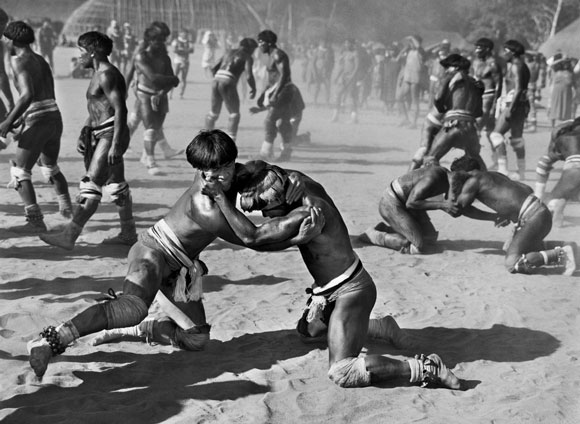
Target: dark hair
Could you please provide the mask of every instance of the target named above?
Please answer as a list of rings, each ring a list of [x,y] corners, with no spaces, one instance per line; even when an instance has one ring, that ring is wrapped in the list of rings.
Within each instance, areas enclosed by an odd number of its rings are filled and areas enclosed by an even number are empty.
[[[257,42],[252,38],[243,38],[239,43],[240,47],[244,48],[249,50],[256,49],[258,46]]]
[[[155,21],[151,23],[150,28],[153,27],[155,27],[161,30],[162,34],[163,34],[167,37],[169,36],[171,32],[168,26],[165,22],[161,21]]]
[[[525,53],[525,48],[519,41],[515,40],[511,39],[513,40],[508,40],[504,43],[504,47],[512,52],[517,56],[520,56]]]
[[[78,46],[83,48],[92,53],[96,52],[104,54],[105,56],[109,56],[111,54],[113,46],[113,41],[106,35],[100,32],[95,31],[91,31],[83,34],[79,37],[77,42]]]
[[[232,138],[224,132],[216,129],[217,130],[203,130],[199,132],[186,148],[186,154],[187,160],[195,169],[205,170],[221,168],[227,164],[236,160],[238,154],[238,150],[236,145]]]
[[[4,31],[3,35],[14,42],[18,44],[27,45],[34,43],[35,40],[34,31],[29,25],[22,21],[16,21],[9,23]]]
[[[467,172],[473,170],[481,170],[481,164],[477,160],[466,154],[456,159],[450,164],[450,169],[452,172],[459,171],[463,171]]]
[[[264,30],[259,33],[257,37],[258,41],[263,41],[270,44],[276,44],[277,40],[277,36],[273,31],[269,30]]]
[[[454,53],[441,60],[439,63],[445,68],[452,67],[456,67],[462,70],[467,70],[470,68],[471,62],[466,58],[458,54]]]
[[[285,170],[275,165],[272,165],[260,160],[256,160],[247,162],[237,176],[237,188],[240,193],[240,207],[245,211],[261,210],[265,208],[269,205],[277,202],[284,203],[288,178]]]
[[[460,171],[454,171],[451,176],[450,182],[452,197],[451,201],[455,201],[461,192],[463,187],[465,183],[471,176],[468,172]]]
[[[488,49],[491,50],[494,48],[494,42],[488,38],[483,37],[483,38],[478,39],[475,43],[475,46],[480,46]]]

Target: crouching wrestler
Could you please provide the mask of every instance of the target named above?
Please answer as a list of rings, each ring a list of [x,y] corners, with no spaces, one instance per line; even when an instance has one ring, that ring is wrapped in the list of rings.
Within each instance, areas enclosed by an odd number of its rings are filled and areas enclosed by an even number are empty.
[[[51,326],[45,329],[39,337],[28,342],[29,362],[37,376],[41,377],[45,372],[52,356],[62,353],[75,339],[106,329],[130,327],[140,324],[147,316],[149,308],[161,289],[170,303],[182,311],[193,324],[176,322],[180,329],[159,325],[156,330],[169,330],[167,338],[171,339],[171,330],[175,330],[175,340],[179,345],[201,347],[199,341],[210,338],[199,334],[209,334],[202,301],[201,275],[204,267],[198,261],[199,253],[218,237],[238,245],[245,245],[232,231],[217,205],[207,196],[201,193],[203,186],[215,181],[221,182],[229,198],[235,199],[236,194],[235,187],[237,147],[232,139],[219,129],[199,133],[188,146],[186,153],[188,161],[195,170],[193,184],[180,198],[165,217],[140,237],[130,250],[128,257],[128,271],[123,284],[123,293],[105,302],[93,305],[57,327]],[[312,208],[306,208],[293,219],[299,224],[287,229],[281,242],[273,242],[268,238],[261,240],[261,250],[280,250],[296,244],[305,242],[321,232],[321,224]],[[298,194],[289,187],[290,197],[294,198]]]
[[[321,210],[325,223],[321,233],[309,241],[298,246],[306,265],[314,280],[311,290],[312,295],[308,311],[298,325],[298,330],[306,337],[315,337],[326,331],[329,350],[329,378],[341,387],[363,387],[386,380],[407,379],[412,383],[431,384],[453,389],[460,389],[460,381],[444,364],[438,355],[418,355],[403,361],[382,355],[360,355],[363,344],[369,331],[369,318],[376,299],[376,286],[352,247],[347,227],[333,201],[319,183],[304,175],[304,195],[295,202],[287,201],[284,193],[288,175],[283,169],[258,161],[246,163],[247,174],[240,181],[240,205],[244,211],[261,210],[264,217],[273,218],[257,226],[236,208],[233,200],[224,194],[219,183],[208,185],[204,189],[216,202],[235,234],[249,247],[267,235],[273,237],[294,220],[293,216],[305,206],[315,207]],[[372,324],[384,327],[394,324],[394,320],[380,320]],[[376,332],[377,328],[370,328],[371,335]],[[398,332],[391,328],[392,335]]]
[[[505,266],[510,273],[520,273],[527,274],[537,267],[548,266],[561,268],[564,275],[572,275],[576,268],[575,243],[567,244],[542,241],[552,228],[552,216],[548,209],[532,192],[530,187],[522,183],[511,180],[501,173],[473,170],[466,172],[459,166],[451,165],[451,201],[456,202],[459,208],[459,214],[473,219],[494,221],[497,226],[506,226],[511,222],[515,223],[513,235],[503,246],[506,253]],[[481,210],[471,205],[476,199],[496,212],[492,213]]]

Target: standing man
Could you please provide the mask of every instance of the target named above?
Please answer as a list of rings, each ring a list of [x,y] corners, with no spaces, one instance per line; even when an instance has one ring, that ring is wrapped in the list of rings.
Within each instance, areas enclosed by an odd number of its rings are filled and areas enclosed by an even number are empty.
[[[482,82],[484,87],[484,91],[482,97],[482,114],[477,120],[478,132],[484,132],[486,137],[492,148],[492,167],[497,167],[497,155],[491,144],[490,134],[493,130],[495,126],[495,114],[498,100],[502,93],[503,75],[502,69],[495,56],[493,51],[494,45],[493,41],[487,38],[479,38],[475,44],[475,56],[471,70],[475,79]]]
[[[174,54],[174,58],[173,60],[175,67],[174,71],[177,77],[180,78],[181,85],[180,98],[183,98],[187,83],[187,79],[189,68],[189,57],[194,51],[193,45],[189,42],[189,35],[187,31],[182,29],[178,34],[178,37],[172,42],[172,46]]]
[[[422,75],[424,71],[425,52],[421,46],[422,40],[420,36],[416,35],[407,37],[407,46],[399,53],[399,58],[405,57],[405,61],[403,66],[401,87],[398,96],[398,101],[401,115],[405,118],[399,126],[407,126],[413,129],[417,127],[417,122],[420,111],[421,85]],[[413,113],[412,122],[409,118],[407,103],[407,96],[410,96],[410,102]]]
[[[524,124],[529,111],[529,103],[527,93],[527,89],[530,77],[530,71],[523,58],[526,49],[521,43],[515,40],[507,40],[504,45],[504,57],[508,63],[505,78],[505,95],[500,99],[499,110],[499,117],[490,136],[491,143],[498,158],[498,172],[508,176],[506,140],[505,135],[509,130],[511,135],[509,141],[516,155],[518,172],[509,177],[521,180],[525,179],[525,142],[523,136]]]
[[[290,65],[288,55],[277,46],[277,35],[270,30],[264,30],[258,34],[258,45],[261,52],[269,56],[269,63],[266,69],[268,76],[268,84],[263,94],[258,100],[258,108],[266,107],[268,111],[264,122],[265,130],[265,138],[259,153],[260,158],[270,160],[274,157],[273,144],[279,130],[281,138],[281,153],[277,160],[282,161],[290,160],[292,149],[291,143],[293,138],[294,128],[291,121],[292,117],[297,115],[297,109],[301,113],[304,108],[304,102],[295,100],[301,95],[296,86],[292,83]]]
[[[206,117],[205,122],[206,129],[214,129],[216,120],[218,119],[223,104],[224,102],[229,114],[227,133],[234,141],[236,140],[238,128],[240,120],[240,101],[237,89],[237,84],[240,77],[244,71],[246,72],[247,82],[250,88],[250,99],[254,99],[256,92],[256,87],[253,72],[253,54],[258,44],[253,38],[245,38],[240,41],[238,48],[230,51],[224,55],[212,69],[214,76],[212,84],[211,101],[211,108]]]
[[[127,110],[125,102],[127,94],[124,77],[118,69],[107,60],[112,51],[113,42],[107,35],[97,32],[87,32],[79,37],[78,44],[81,53],[79,61],[84,68],[95,70],[86,94],[89,114],[86,124],[82,131],[78,149],[85,157],[86,174],[80,182],[79,205],[75,209],[72,221],[65,226],[62,232],[42,235],[41,239],[49,244],[71,250],[85,225],[97,209],[102,197],[103,187],[117,206],[121,225],[121,233],[115,237],[104,240],[104,243],[132,245],[136,242],[137,237],[132,210],[132,200],[129,186],[125,180],[123,156],[129,145],[130,137],[127,121]]]
[[[30,46],[35,40],[33,29],[21,20],[9,23],[4,32],[11,70],[14,77],[14,83],[20,95],[13,108],[0,124],[0,136],[5,137],[13,128],[22,126],[15,138],[19,144],[10,171],[12,179],[9,186],[16,189],[25,205],[26,224],[12,230],[33,234],[43,233],[47,230],[31,179],[33,166],[38,163],[42,175],[53,185],[58,197],[60,214],[69,218],[72,214],[72,206],[67,182],[57,163],[63,126],[61,115],[55,100],[54,83],[53,76],[49,65],[41,56],[33,52]]]
[[[53,52],[57,44],[57,37],[53,30],[52,25],[49,19],[45,19],[41,27],[38,31],[38,44],[40,49],[40,53],[48,62],[52,70],[54,70]]]
[[[136,93],[141,117],[145,128],[144,135],[144,153],[141,160],[146,166],[150,175],[160,175],[160,171],[154,157],[156,144],[166,143],[163,131],[163,124],[169,110],[168,105],[168,92],[179,84],[179,80],[174,74],[171,64],[171,60],[167,52],[165,43],[170,33],[169,28],[165,25],[161,26],[153,22],[145,31],[144,38],[144,48],[135,55]]]
[[[338,84],[335,109],[330,122],[337,122],[339,118],[340,112],[343,104],[350,98],[352,103],[351,114],[351,121],[355,122],[358,118],[359,97],[358,82],[361,65],[360,52],[356,45],[354,38],[348,38],[344,44],[344,48],[338,61],[338,70],[335,79],[335,84]]]
[[[553,221],[553,225],[559,227],[563,226],[564,209],[568,200],[577,199],[580,192],[580,117],[575,120],[562,124],[552,131],[551,139],[546,154],[539,159],[536,170],[537,176],[534,193],[541,200],[544,196],[545,187],[554,163],[561,160],[565,161],[560,178],[550,194],[547,204],[548,209],[552,212]]]
[[[295,222],[304,207],[319,208],[322,212],[325,223],[320,234],[305,242],[298,245],[305,264],[314,280],[310,293],[309,306],[298,323],[297,331],[305,337],[318,337],[328,332],[329,363],[328,378],[341,387],[364,387],[384,381],[406,378],[412,383],[431,384],[452,389],[460,389],[460,381],[445,365],[437,354],[421,355],[403,361],[386,356],[376,354],[360,356],[367,333],[375,334],[375,329],[369,328],[369,317],[376,300],[376,286],[352,247],[347,227],[333,201],[319,183],[304,175],[304,194],[298,201],[290,202],[284,194],[288,176],[283,169],[258,161],[245,164],[249,174],[241,185],[240,205],[244,211],[261,210],[264,217],[273,218],[257,227],[240,211],[235,208],[235,200],[224,194],[218,181],[213,181],[204,188],[204,192],[213,198],[235,234],[249,247],[264,239],[284,238],[283,231],[289,227],[296,226]],[[385,324],[394,326],[394,320],[389,320]]]
[[[477,134],[476,119],[482,112],[482,85],[468,75],[470,61],[459,54],[452,54],[439,62],[446,70],[447,75],[441,83],[441,87],[434,100],[434,104],[438,112],[444,114],[442,120],[442,128],[435,137],[423,160],[425,164],[432,162],[438,164],[440,159],[452,148],[459,148],[464,150],[466,154],[480,162],[482,169],[486,168],[479,154],[480,150],[479,138]],[[418,157],[413,159],[418,162]]]

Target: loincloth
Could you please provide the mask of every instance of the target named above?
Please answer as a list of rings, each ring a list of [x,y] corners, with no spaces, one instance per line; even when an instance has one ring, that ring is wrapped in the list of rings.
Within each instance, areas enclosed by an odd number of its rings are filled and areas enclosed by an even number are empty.
[[[32,102],[27,109],[24,114],[24,122],[25,126],[30,126],[39,121],[47,117],[53,117],[56,113],[60,114],[59,109],[56,103],[55,99],[48,99],[46,100]]]
[[[444,114],[438,113],[429,112],[426,118],[431,124],[440,128],[443,124],[441,120]]]
[[[229,71],[220,69],[216,73],[214,77],[214,79],[219,81],[222,82],[230,82],[235,81],[235,77],[234,74]]]
[[[200,300],[203,296],[202,281],[202,276],[206,271],[198,258],[190,259],[185,249],[173,231],[167,224],[163,218],[147,231],[148,237],[142,237],[141,242],[146,246],[161,252],[166,260],[172,271],[179,271],[177,278],[173,296],[174,300],[184,302]]]
[[[524,229],[526,225],[526,223],[535,217],[535,215],[547,208],[535,195],[531,194],[525,199],[522,205],[519,213],[517,222],[514,229],[514,234]]]
[[[143,102],[149,102],[152,110],[159,113],[165,114],[169,112],[169,106],[167,94],[162,91],[153,88],[145,85],[141,83],[136,83],[136,93],[139,100]],[[159,104],[158,106],[154,104],[154,96],[160,96]]]
[[[407,196],[406,196],[398,178],[394,180],[393,180],[390,185],[390,189],[395,198],[403,205],[405,205],[406,204]]]
[[[471,124],[475,127],[475,119],[472,113],[467,110],[451,110],[445,113],[443,120],[443,126],[445,129],[458,127],[465,124]]]
[[[84,126],[81,130],[79,138],[82,142],[84,149],[83,157],[84,157],[85,168],[88,169],[93,157],[97,145],[100,139],[106,135],[114,133],[114,116],[112,116],[100,124],[94,127]]]

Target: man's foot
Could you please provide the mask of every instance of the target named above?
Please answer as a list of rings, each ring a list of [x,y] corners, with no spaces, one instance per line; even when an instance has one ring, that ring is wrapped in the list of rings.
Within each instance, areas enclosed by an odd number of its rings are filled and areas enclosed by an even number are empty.
[[[162,173],[158,166],[157,166],[156,162],[152,162],[147,165],[147,171],[149,175],[154,176],[162,175]]]
[[[115,236],[107,238],[106,238],[100,243],[102,244],[113,245],[122,245],[131,246],[137,242],[137,235],[128,236],[122,233],[120,233]]]
[[[565,267],[563,275],[567,276],[571,276],[575,272],[576,268],[575,251],[576,243],[571,243],[573,244],[563,246],[561,249],[562,259],[562,263]]]
[[[32,221],[28,220],[26,224],[9,228],[9,231],[24,235],[37,235],[48,232],[48,230],[44,221]]]
[[[461,386],[460,381],[445,365],[439,356],[433,353],[425,357],[422,353],[418,359],[418,360],[423,362],[423,370],[422,387],[428,387],[432,385],[449,388],[450,389],[459,389]]]
[[[75,241],[71,240],[64,232],[57,232],[55,233],[48,233],[39,235],[39,238],[46,243],[53,246],[59,247],[63,249],[71,251],[75,245]]]
[[[27,349],[29,353],[29,362],[37,377],[41,378],[45,373],[48,365],[53,355],[52,349],[48,342],[45,338],[41,337],[30,341],[27,344]]]

